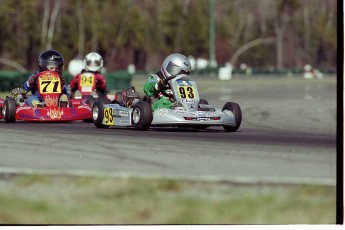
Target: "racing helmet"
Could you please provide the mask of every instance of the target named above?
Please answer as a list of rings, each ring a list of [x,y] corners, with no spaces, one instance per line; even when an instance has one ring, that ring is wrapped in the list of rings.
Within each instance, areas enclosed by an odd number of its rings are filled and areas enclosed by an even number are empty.
[[[174,53],[165,58],[161,67],[161,72],[165,79],[166,78],[172,76],[172,75],[185,74],[189,75],[191,72],[191,64],[189,60],[186,56],[183,55],[178,53]]]
[[[97,72],[101,72],[101,70],[103,66],[103,60],[102,56],[95,52],[92,52],[86,55],[84,60],[85,70],[88,71]]]
[[[39,55],[38,62],[38,66],[39,72],[49,70],[57,72],[58,72],[61,76],[64,69],[64,59],[62,55],[62,54],[55,50],[46,50]]]

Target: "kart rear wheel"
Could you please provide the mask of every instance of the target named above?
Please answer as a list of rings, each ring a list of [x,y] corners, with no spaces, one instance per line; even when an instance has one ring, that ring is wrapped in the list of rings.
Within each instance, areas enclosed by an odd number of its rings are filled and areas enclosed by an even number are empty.
[[[86,104],[90,105],[91,109],[92,108],[96,100],[92,95],[86,95],[88,96],[84,96],[83,98],[87,98],[85,102]]]
[[[17,104],[14,98],[8,97],[4,102],[4,119],[6,123],[14,123],[16,120],[15,116],[16,114]]]
[[[113,102],[111,100],[104,96],[100,97],[99,96],[97,100],[102,102],[104,104],[110,104]]]
[[[92,95],[86,95],[88,96],[84,96],[84,98],[87,98],[85,102],[87,104],[92,108],[93,108],[93,106],[96,100]],[[89,119],[84,119],[83,121],[87,123],[92,123],[93,121],[93,119],[91,118]]]
[[[240,106],[237,103],[233,102],[228,102],[223,106],[222,111],[227,110],[228,110],[234,113],[235,119],[235,121],[236,125],[234,126],[224,125],[223,127],[225,131],[229,132],[233,132],[237,131],[241,124],[242,119],[242,115]]]
[[[144,101],[138,101],[134,106],[132,114],[132,123],[133,127],[137,130],[147,130],[150,126],[153,118],[151,106],[148,102]]]
[[[101,101],[97,101],[93,104],[92,111],[92,120],[94,124],[97,128],[107,128],[110,126],[106,125],[102,124],[102,123],[104,116],[104,105]]]

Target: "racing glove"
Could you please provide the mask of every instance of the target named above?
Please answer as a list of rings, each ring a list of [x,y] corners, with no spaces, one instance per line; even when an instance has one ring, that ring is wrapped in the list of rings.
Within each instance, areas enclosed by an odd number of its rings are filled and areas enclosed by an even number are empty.
[[[29,77],[28,81],[28,85],[29,87],[33,87],[35,83],[36,79],[36,78],[35,74],[34,76]]]
[[[156,88],[157,90],[161,91],[167,89],[168,87],[164,81],[165,80],[160,79],[157,83]]]

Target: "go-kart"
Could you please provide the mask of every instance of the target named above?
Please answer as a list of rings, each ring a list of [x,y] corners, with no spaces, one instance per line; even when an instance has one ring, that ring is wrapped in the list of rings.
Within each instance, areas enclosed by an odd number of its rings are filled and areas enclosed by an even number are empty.
[[[60,101],[60,97],[62,94],[62,88],[60,75],[56,72],[50,71],[44,71],[39,73],[35,76],[37,83],[37,89],[43,100],[40,104],[41,107],[35,107],[29,106],[26,102],[29,95],[29,92],[21,88],[14,88],[11,92],[12,95],[6,98],[2,103],[0,101],[0,107],[2,107],[2,115],[6,123],[12,123],[17,120],[30,121],[47,121],[51,122],[68,121],[81,120],[88,121],[92,120],[91,106],[85,102],[87,100],[81,100],[73,102],[70,100],[62,102]]]
[[[117,96],[108,95],[104,95],[96,90],[96,78],[94,73],[88,72],[84,72],[78,80],[78,89],[71,93],[71,99],[73,102],[82,99],[86,98],[88,104],[93,105],[94,101],[100,99],[105,101],[105,103],[111,103],[114,99]]]
[[[186,127],[191,127],[199,129],[203,129],[212,126],[222,126],[226,132],[233,132],[239,129],[242,119],[242,115],[240,107],[237,103],[231,102],[226,102],[222,109],[216,108],[208,104],[207,100],[200,99],[196,82],[189,75],[177,75],[165,79],[164,84],[168,85],[171,90],[175,105],[171,108],[158,108],[152,112],[152,104],[154,99],[146,96],[141,99],[137,92],[132,89],[132,93],[127,91],[123,97],[124,105],[114,104],[109,104],[95,103],[92,110],[93,116],[93,121],[96,127],[101,128],[106,128],[112,126],[131,126],[138,130],[145,130],[151,127],[165,127],[169,126]]]

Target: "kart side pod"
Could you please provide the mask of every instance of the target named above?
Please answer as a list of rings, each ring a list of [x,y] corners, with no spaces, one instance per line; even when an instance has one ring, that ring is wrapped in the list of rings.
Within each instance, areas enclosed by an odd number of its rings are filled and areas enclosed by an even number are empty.
[[[140,101],[136,103],[133,107],[129,108],[122,106],[118,104],[105,104],[100,101],[96,101],[93,106],[92,111],[92,117],[94,125],[98,128],[107,128],[111,126],[120,127],[133,127],[137,130],[146,130],[150,127],[152,120],[152,113],[151,106],[148,102],[144,101]]]

